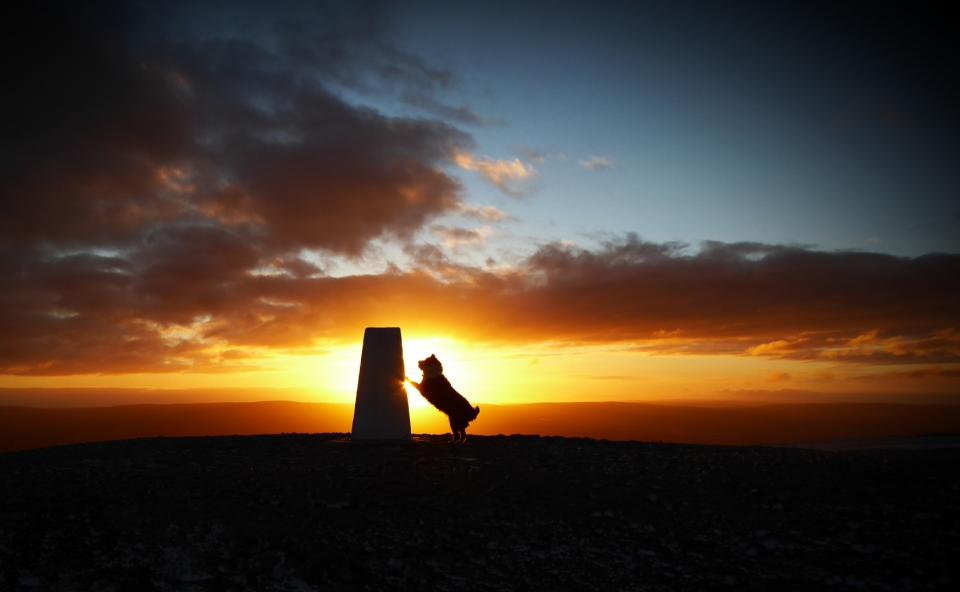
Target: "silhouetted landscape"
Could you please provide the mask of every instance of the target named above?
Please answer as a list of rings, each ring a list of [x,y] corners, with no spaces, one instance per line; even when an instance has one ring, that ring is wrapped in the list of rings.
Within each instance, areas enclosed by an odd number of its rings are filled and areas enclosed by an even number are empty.
[[[0,454],[0,590],[457,590],[954,590],[958,582],[957,554],[960,550],[960,449],[882,450],[837,452],[765,447],[720,447],[604,441],[572,438],[474,436],[467,445],[449,445],[445,436],[419,436],[409,443],[357,444],[340,434],[196,438],[152,438]]]
[[[69,408],[0,407],[0,496],[0,590],[451,590],[455,589],[616,590],[794,589],[945,590],[956,587],[958,571],[951,559],[960,549],[960,473],[960,407],[949,405],[856,404],[704,404],[598,403],[486,405],[466,444],[449,444],[449,435],[417,435],[409,442],[352,442],[348,432],[354,408],[349,405],[274,401]],[[414,413],[414,431],[444,432],[449,427],[442,413]],[[524,432],[557,436],[504,435]]]
[[[470,429],[470,435],[526,434],[719,445],[758,445],[812,443],[839,440],[960,433],[960,406],[852,403],[848,404],[743,404],[565,403],[545,403],[524,405],[484,405],[481,417]],[[83,442],[162,436],[248,435],[256,434],[350,432],[353,405],[272,401],[252,403],[223,403],[65,408],[0,407],[0,452]],[[442,434],[450,431],[444,416],[431,410],[413,414],[413,432]]]

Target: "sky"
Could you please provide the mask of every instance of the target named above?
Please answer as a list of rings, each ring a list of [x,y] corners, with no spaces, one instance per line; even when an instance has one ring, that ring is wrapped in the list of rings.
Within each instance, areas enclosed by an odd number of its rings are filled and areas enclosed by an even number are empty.
[[[678,400],[927,400],[960,395],[960,135],[960,83],[955,18],[937,7],[873,2],[813,2],[794,7],[757,3],[486,2],[144,2],[46,3],[23,16],[9,40],[0,227],[0,400],[84,404],[79,387],[113,394],[105,402],[123,403],[131,389],[149,389],[156,402],[178,400],[188,389],[197,400],[245,397],[352,402],[364,326],[401,326],[408,373],[417,378],[416,360],[435,352],[457,389],[479,402]]]

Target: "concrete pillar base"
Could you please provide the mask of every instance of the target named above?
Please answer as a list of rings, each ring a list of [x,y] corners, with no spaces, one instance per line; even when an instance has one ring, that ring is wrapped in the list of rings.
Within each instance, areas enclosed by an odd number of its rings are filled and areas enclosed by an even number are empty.
[[[365,329],[352,428],[352,440],[409,440],[411,431],[408,404],[404,385],[405,372],[400,327]]]

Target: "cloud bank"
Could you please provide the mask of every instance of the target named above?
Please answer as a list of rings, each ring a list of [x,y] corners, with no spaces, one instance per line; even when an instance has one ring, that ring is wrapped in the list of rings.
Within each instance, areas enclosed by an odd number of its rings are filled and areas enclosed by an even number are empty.
[[[21,374],[184,370],[210,371],[242,364],[248,347],[309,348],[318,340],[354,341],[369,324],[398,324],[414,331],[435,332],[485,343],[618,343],[637,350],[664,353],[731,354],[792,359],[879,363],[955,363],[960,361],[960,308],[954,295],[960,287],[960,255],[931,255],[910,259],[870,253],[826,252],[772,245],[711,243],[691,255],[681,245],[643,242],[631,235],[592,251],[556,244],[544,245],[515,268],[496,272],[455,264],[434,247],[415,248],[417,271],[334,278],[288,272],[266,275],[251,273],[259,261],[256,247],[227,228],[193,228],[159,233],[128,255],[35,253],[2,261],[3,282],[0,351],[3,372]]]
[[[496,208],[467,206],[451,167],[477,172],[509,194],[536,174],[531,164],[474,157],[471,137],[444,120],[388,116],[346,101],[340,91],[411,94],[435,116],[452,75],[396,48],[376,12],[280,3],[267,13],[239,4],[230,29],[200,26],[213,16],[190,4],[69,3],[25,17],[16,39],[25,56],[8,75],[12,101],[1,167],[5,181],[0,192],[0,373],[26,375],[145,372],[224,372],[258,366],[260,349],[307,350],[321,340],[356,341],[365,326],[386,324],[489,343],[616,343],[641,351],[877,363],[960,362],[960,255],[931,255],[914,258],[748,243],[708,243],[693,254],[686,245],[649,243],[629,234],[590,250],[557,243],[535,246],[514,265],[477,267],[452,260],[437,246],[415,243],[418,232],[431,231],[451,248],[482,243],[485,233],[435,222],[447,213],[495,223],[506,216]],[[373,240],[402,242],[413,265],[376,275],[330,277],[302,254],[305,249],[347,257],[360,255]],[[472,119],[447,113],[455,123]]]

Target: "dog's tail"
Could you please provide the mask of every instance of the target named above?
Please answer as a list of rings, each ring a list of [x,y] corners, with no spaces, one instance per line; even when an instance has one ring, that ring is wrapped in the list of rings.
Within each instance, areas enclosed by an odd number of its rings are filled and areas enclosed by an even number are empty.
[[[476,418],[479,414],[480,410],[479,406],[474,406],[471,421]]]

